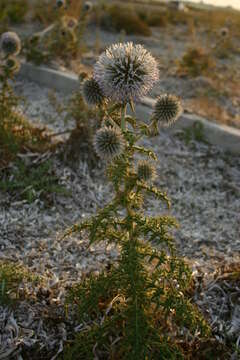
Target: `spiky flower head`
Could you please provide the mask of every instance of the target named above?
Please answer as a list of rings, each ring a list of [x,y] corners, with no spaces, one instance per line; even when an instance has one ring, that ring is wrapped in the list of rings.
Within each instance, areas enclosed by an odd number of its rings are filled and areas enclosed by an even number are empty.
[[[159,73],[157,63],[150,53],[141,45],[135,45],[131,42],[126,43],[118,43],[107,48],[105,52],[101,54],[94,68],[94,77],[103,91],[106,97],[108,97],[113,100],[122,103],[126,103],[132,100],[138,100],[147,94],[159,77]]]
[[[229,34],[229,29],[225,27],[223,28],[221,28],[220,31],[220,36],[223,38],[227,37]]]
[[[140,180],[146,181],[150,181],[154,179],[156,175],[156,171],[153,165],[147,161],[143,160],[144,161],[139,161],[137,167],[137,175]]]
[[[66,5],[66,4],[65,0],[56,0],[56,6],[59,8],[61,8]]]
[[[123,136],[121,132],[118,128],[108,127],[107,128],[106,126],[97,131],[97,132],[95,136],[94,145],[96,153],[102,158],[106,160],[111,160],[119,156],[123,153],[125,145],[125,141]]]
[[[16,33],[14,32],[6,32],[1,35],[0,44],[0,48],[6,56],[13,55],[15,56],[18,55],[21,49],[21,43],[20,39]]]
[[[87,105],[92,106],[102,105],[102,104],[104,100],[104,96],[98,84],[95,79],[91,78],[84,81],[82,90],[83,96],[84,99],[87,104]]]
[[[181,114],[182,113],[182,109],[181,104],[178,98],[174,95],[167,94],[163,94],[158,97],[156,102],[155,107],[153,114],[154,121],[155,120],[156,120],[159,126],[165,126],[165,127],[169,126],[176,121]]]
[[[83,6],[83,10],[84,12],[88,12],[92,10],[93,6],[92,2],[91,1],[88,1],[84,2]]]
[[[18,59],[12,56],[11,56],[7,58],[4,65],[7,72],[10,72],[12,74],[16,74],[20,69],[20,63]]]

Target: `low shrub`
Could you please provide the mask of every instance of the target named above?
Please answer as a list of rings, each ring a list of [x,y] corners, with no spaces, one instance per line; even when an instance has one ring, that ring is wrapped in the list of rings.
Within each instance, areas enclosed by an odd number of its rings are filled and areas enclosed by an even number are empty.
[[[107,9],[103,12],[100,21],[100,25],[106,30],[119,32],[123,30],[128,34],[133,34],[147,36],[151,36],[151,30],[147,24],[143,20],[142,21],[138,15],[131,7],[127,6],[112,5],[105,8]]]
[[[28,0],[1,0],[0,7],[0,13],[2,17],[7,19],[12,23],[19,23],[23,22],[27,13],[29,9],[29,5]]]
[[[205,51],[201,48],[189,48],[185,53],[180,61],[178,61],[178,70],[180,74],[184,74],[189,75],[195,77],[200,75],[209,73],[209,71],[215,67],[215,63],[213,59],[210,54]]]
[[[153,12],[146,17],[145,22],[149,25],[147,26],[156,27],[165,27],[169,23],[168,18],[168,14],[165,10],[165,12],[157,12],[153,13]]]

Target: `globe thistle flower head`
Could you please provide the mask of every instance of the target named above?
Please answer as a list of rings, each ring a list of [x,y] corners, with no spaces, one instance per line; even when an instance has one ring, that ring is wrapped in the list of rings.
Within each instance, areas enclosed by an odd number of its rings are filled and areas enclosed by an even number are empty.
[[[146,49],[140,45],[135,45],[131,42],[126,43],[120,43],[110,46],[104,53],[100,55],[99,59],[95,65],[94,72],[94,77],[105,95],[114,101],[121,103],[125,103],[138,100],[147,94],[159,77],[159,73],[157,63],[150,53]]]
[[[84,2],[83,6],[83,10],[84,12],[88,12],[92,10],[93,9],[93,5],[91,1],[88,1]]]
[[[181,104],[179,100],[176,96],[168,94],[163,94],[158,97],[155,106],[153,117],[158,123],[159,126],[167,127],[174,123],[182,113],[182,109]]]
[[[18,55],[21,49],[21,43],[20,39],[16,33],[14,32],[6,32],[2,34],[0,41],[0,48],[6,56],[14,55],[14,56]]]
[[[153,165],[147,161],[140,161],[138,162],[137,171],[137,175],[140,180],[146,181],[150,181],[154,179],[156,175],[156,171]]]
[[[95,79],[91,78],[84,81],[82,90],[83,96],[84,99],[87,104],[87,105],[92,106],[102,105],[102,104],[104,100],[104,96],[98,84]]]
[[[5,69],[6,71],[11,73],[12,74],[16,74],[20,69],[20,62],[14,57],[12,56],[7,58],[4,65],[5,65]]]
[[[100,158],[102,158],[106,160],[112,160],[117,157],[121,155],[123,153],[125,145],[125,140],[121,132],[118,128],[108,127],[107,128],[106,126],[97,131],[97,132],[95,136],[94,145],[96,153],[98,154]]]
[[[66,6],[66,4],[65,0],[56,0],[56,4],[57,8],[63,8],[61,7]]]
[[[226,38],[229,34],[229,29],[225,27],[223,28],[221,28],[220,31],[220,35],[222,38]]]

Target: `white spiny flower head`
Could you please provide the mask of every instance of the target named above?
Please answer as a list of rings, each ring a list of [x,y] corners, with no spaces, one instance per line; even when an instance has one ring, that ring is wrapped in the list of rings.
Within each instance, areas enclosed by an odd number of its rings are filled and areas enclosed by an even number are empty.
[[[100,105],[102,104],[104,100],[104,96],[98,84],[95,79],[91,78],[84,81],[82,90],[83,96],[84,99],[88,106],[95,106]]]
[[[131,42],[126,43],[118,43],[107,48],[105,52],[101,54],[94,68],[94,77],[103,91],[105,96],[120,103],[126,103],[132,100],[135,101],[140,99],[147,94],[154,84],[159,78],[159,74],[157,62],[147,50],[142,45],[135,45]]]
[[[21,43],[20,39],[16,33],[14,32],[6,32],[2,34],[0,40],[0,48],[6,56],[13,55],[15,56],[18,55],[21,49]]]
[[[167,94],[163,94],[158,97],[156,102],[155,107],[153,114],[153,119],[156,120],[159,126],[167,127],[174,123],[182,113],[182,109],[181,104],[178,98],[174,95]]]
[[[115,158],[119,156],[123,153],[125,145],[125,140],[122,133],[120,129],[112,127],[109,127],[105,126],[98,130],[95,136],[94,145],[96,153],[98,154],[100,158],[102,158],[106,160],[112,160]]]

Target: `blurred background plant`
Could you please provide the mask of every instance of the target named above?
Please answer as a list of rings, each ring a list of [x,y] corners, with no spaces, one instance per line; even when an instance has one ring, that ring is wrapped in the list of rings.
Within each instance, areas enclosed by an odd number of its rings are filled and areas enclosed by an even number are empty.
[[[189,75],[193,77],[194,77],[205,74],[205,75],[209,73],[213,70],[215,66],[215,62],[212,56],[211,57],[211,53],[207,53],[203,48],[197,47],[195,48],[189,48],[185,53],[180,61],[178,61],[178,71],[180,75]]]
[[[43,24],[48,26],[45,29],[32,35],[25,43],[25,51],[27,60],[31,61],[37,64],[46,63],[57,58],[61,58],[67,65],[72,58],[81,58],[81,55],[86,51],[86,47],[83,38],[90,15],[93,9],[92,3],[87,1],[72,1],[60,2],[56,1],[45,4],[46,6],[42,3],[37,6],[35,10],[34,18],[40,20]]]
[[[18,152],[28,149],[34,151],[35,148],[39,151],[49,149],[49,140],[43,129],[33,126],[19,109],[20,97],[15,94],[11,83],[18,72],[21,65],[18,56],[21,50],[21,41],[17,34],[13,32],[4,32],[0,39],[0,53],[1,57],[0,62],[0,80],[1,84],[0,93],[0,112],[1,116],[0,123],[0,147],[1,157],[0,164],[4,166],[11,160],[15,158]]]

